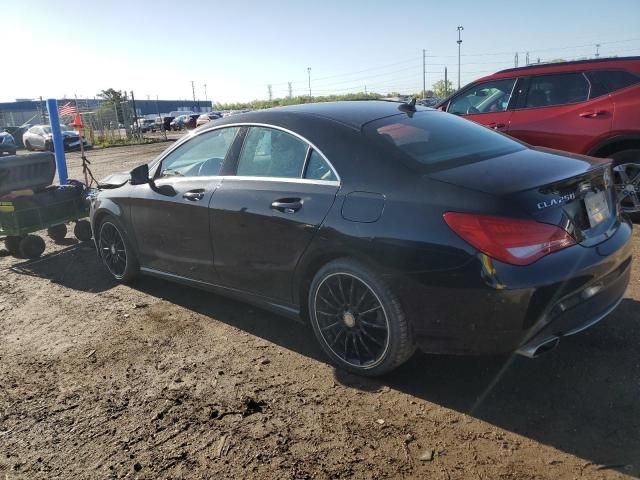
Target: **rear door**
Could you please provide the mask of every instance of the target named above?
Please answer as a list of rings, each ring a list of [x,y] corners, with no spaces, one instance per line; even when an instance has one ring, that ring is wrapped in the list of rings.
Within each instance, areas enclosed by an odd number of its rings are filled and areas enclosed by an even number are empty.
[[[450,100],[447,106],[447,112],[463,116],[468,119],[499,131],[507,131],[512,113],[510,109],[516,83],[516,78],[509,78],[483,82],[470,86]]]
[[[240,127],[227,127],[203,133],[192,138],[169,153],[155,170],[155,186],[141,185],[135,187],[131,200],[131,217],[142,266],[206,282],[216,282],[217,278],[213,265],[213,252],[210,234],[208,207],[214,193],[222,182],[221,170]]]
[[[521,97],[511,117],[507,133],[534,146],[541,146],[578,153],[584,153],[601,138],[606,137],[611,129],[614,106],[608,95],[592,98],[597,94],[588,78],[581,71],[555,74],[539,75],[530,77],[525,88],[526,94]]]
[[[239,156],[235,176],[225,176],[224,181],[215,194],[211,206],[211,224],[215,255],[215,265],[223,285],[251,292],[280,301],[291,302],[293,273],[300,257],[310,242],[332,205],[339,187],[339,178],[324,156],[302,139],[290,133],[274,128],[252,125],[246,134],[243,147]]]

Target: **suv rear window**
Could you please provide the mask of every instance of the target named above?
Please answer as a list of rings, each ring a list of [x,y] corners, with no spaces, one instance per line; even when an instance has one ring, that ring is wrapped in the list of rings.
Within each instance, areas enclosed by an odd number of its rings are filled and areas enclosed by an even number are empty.
[[[471,121],[460,118],[455,115],[436,111],[430,112],[417,112],[411,117],[405,114],[388,117],[368,123],[364,128],[365,135],[378,143],[402,152],[419,166],[431,169],[449,168],[460,164],[469,163],[515,152],[525,148],[522,144]]]
[[[640,77],[630,72],[623,70],[594,70],[586,73],[592,84],[592,86],[590,98],[593,98],[640,83]]]

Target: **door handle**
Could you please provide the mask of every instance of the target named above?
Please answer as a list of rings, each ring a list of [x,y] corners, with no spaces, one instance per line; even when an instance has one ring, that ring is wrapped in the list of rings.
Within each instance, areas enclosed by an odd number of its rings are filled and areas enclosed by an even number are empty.
[[[294,213],[301,209],[303,205],[302,199],[298,198],[287,198],[274,201],[271,204],[271,208],[280,211],[284,213]]]
[[[502,123],[499,123],[493,122],[486,125],[490,128],[497,130],[504,129],[502,128],[506,127],[506,124]]]
[[[191,201],[198,201],[202,199],[203,199],[205,194],[203,190],[192,190],[194,191],[190,191],[186,192],[182,195],[184,199]]]
[[[596,111],[588,111],[579,113],[579,116],[585,118],[594,118],[605,114],[608,112],[605,110],[598,110]]]

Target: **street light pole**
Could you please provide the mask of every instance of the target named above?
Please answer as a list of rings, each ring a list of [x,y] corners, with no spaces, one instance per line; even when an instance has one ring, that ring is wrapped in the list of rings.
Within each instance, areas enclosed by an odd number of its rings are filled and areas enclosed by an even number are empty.
[[[458,46],[458,90],[459,90],[461,86],[460,77],[460,68],[461,64],[460,60],[461,56],[461,42],[462,44],[461,35],[461,31],[464,30],[464,27],[459,25],[458,27],[457,25],[458,34],[458,38],[457,42]]]
[[[310,100],[312,98],[311,85],[311,67],[307,67],[308,75],[309,96]]]

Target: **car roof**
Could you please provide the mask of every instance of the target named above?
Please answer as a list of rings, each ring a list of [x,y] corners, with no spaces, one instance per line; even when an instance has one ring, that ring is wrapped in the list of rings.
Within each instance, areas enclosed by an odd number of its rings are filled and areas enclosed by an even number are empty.
[[[599,68],[619,68],[627,64],[632,63],[636,71],[640,69],[640,56],[629,56],[627,57],[601,58],[549,63],[538,63],[525,66],[512,68],[501,70],[493,74],[475,80],[470,83],[475,83],[491,79],[506,78],[511,78],[522,75],[528,75],[548,73],[569,72],[582,69],[582,67],[586,67],[593,66]]]
[[[236,122],[246,118],[255,121],[261,116],[265,119],[274,114],[292,114],[309,115],[326,118],[354,128],[360,128],[368,122],[381,118],[403,113],[399,108],[402,103],[398,102],[371,100],[351,101],[329,102],[302,104],[280,107],[234,115]],[[416,111],[427,111],[431,109],[416,105]]]

